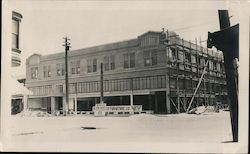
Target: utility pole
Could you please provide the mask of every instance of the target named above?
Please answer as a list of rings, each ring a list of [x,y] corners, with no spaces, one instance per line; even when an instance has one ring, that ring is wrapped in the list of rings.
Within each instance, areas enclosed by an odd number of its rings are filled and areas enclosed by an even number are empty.
[[[237,78],[236,80],[237,74],[235,74],[235,72],[236,69],[234,63],[236,63],[235,59],[229,54],[227,53],[230,51],[223,51],[225,69],[226,71],[227,84],[227,88],[230,99],[230,109],[231,121],[233,136],[233,141],[236,142],[238,141],[238,99]],[[227,10],[219,10],[220,30],[230,27],[230,22],[228,12]]]
[[[71,47],[70,44],[71,43],[67,41],[71,40],[66,37],[64,38],[62,39],[64,39],[64,43],[63,45],[65,48],[65,101],[63,101],[63,113],[65,117],[68,113],[69,97],[68,82],[68,52]]]
[[[103,63],[101,63],[100,66],[100,94],[101,92],[100,97],[100,104],[103,104],[104,103],[103,98]]]
[[[225,70],[226,74],[227,86],[228,95],[230,100],[230,110],[231,122],[233,138],[233,141],[236,142],[238,141],[238,74],[236,66],[236,58],[239,58],[239,24],[230,27],[230,22],[228,12],[228,10],[219,10],[220,29],[221,30],[213,33],[208,32],[208,40],[207,45],[210,49],[214,45],[219,51],[220,49],[223,53]]]

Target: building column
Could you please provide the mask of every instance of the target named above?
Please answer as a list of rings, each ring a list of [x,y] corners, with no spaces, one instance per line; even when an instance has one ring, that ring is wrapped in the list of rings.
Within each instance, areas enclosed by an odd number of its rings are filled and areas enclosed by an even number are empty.
[[[68,110],[69,112],[68,108],[69,109],[68,107],[68,103],[66,101],[66,96],[63,96],[63,114],[64,116],[68,115]]]
[[[27,111],[28,108],[27,105],[28,96],[26,95],[24,95],[23,98],[23,111]]]
[[[151,94],[149,94],[148,97],[149,109],[150,110],[152,110],[152,104],[151,106],[152,102]]]
[[[170,114],[171,112],[170,95],[170,91],[169,82],[170,82],[169,77],[170,76],[166,75],[166,102],[167,114]]]
[[[133,106],[133,78],[131,78],[130,81],[131,90],[130,99],[130,105]]]
[[[133,106],[133,91],[130,95],[130,105]]]
[[[51,114],[54,114],[56,109],[55,97],[53,96],[51,96]]]
[[[120,105],[122,105],[122,100],[123,100],[121,95],[120,98]]]
[[[77,115],[77,97],[75,97],[74,100],[74,110]]]
[[[184,111],[188,110],[187,109],[187,100],[186,91],[185,89],[184,94],[183,103]]]
[[[158,100],[157,96],[158,96],[156,91],[155,93],[155,113],[158,113]]]

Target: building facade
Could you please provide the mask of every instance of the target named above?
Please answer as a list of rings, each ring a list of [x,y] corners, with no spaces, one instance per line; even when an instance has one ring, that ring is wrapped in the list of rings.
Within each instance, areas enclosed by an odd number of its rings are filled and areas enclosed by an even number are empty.
[[[202,73],[206,66],[205,74],[191,107],[202,105],[211,105],[219,101],[225,103],[227,97],[225,75],[222,56],[221,52],[214,52],[196,44],[187,41],[180,38],[173,32],[158,32],[150,31],[141,35],[134,39],[97,46],[68,52],[69,96],[69,110],[76,113],[83,111],[91,111],[93,106],[100,102],[100,64],[103,63],[103,68],[104,74],[103,78],[104,102],[108,105],[142,105],[142,111],[152,111],[155,113],[178,113],[186,111]],[[34,93],[28,97],[28,108],[35,110],[44,110],[52,113],[62,110],[65,99],[65,52],[42,56],[38,54],[34,54],[26,60],[26,86]]]
[[[21,65],[21,61],[20,56],[21,52],[20,47],[19,38],[20,34],[19,36],[20,30],[19,31],[20,26],[20,23],[22,19],[22,15],[20,13],[13,11],[12,14],[12,50],[11,54],[12,62],[12,67],[16,67]]]
[[[13,67],[17,67],[21,65],[21,60],[20,56],[21,52],[20,47],[20,24],[23,17],[21,14],[15,11],[12,11],[12,28],[11,39],[12,43],[11,48],[11,66]],[[16,114],[22,111],[23,109],[23,101],[24,96],[22,92],[13,92],[12,90],[11,105],[11,114]],[[13,79],[13,82],[17,83],[14,86],[15,89],[19,89],[18,87],[22,86],[22,87],[24,86],[15,81],[17,79]],[[14,75],[12,73],[12,79]]]

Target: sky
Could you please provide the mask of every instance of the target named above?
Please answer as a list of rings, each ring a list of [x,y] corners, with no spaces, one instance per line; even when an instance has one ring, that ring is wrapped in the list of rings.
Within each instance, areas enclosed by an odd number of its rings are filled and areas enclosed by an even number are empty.
[[[228,8],[231,16],[231,25],[238,23],[238,2],[218,1],[164,1],[160,0],[156,1],[144,1],[140,0],[134,1],[68,1],[63,1],[57,0],[53,1],[43,0],[45,1],[37,0],[33,1],[27,0],[8,0],[7,6],[23,15],[20,30],[20,49],[22,50],[21,57],[22,63],[20,67],[13,69],[15,76],[25,76],[25,62],[28,57],[35,53],[45,55],[64,51],[63,42],[63,37],[68,36],[71,40],[72,50],[124,40],[132,39],[150,30],[159,31],[163,28],[174,31],[182,38],[195,42],[195,37],[199,40],[206,40],[208,31],[213,32],[219,30],[218,9],[223,9]],[[202,45],[207,46],[204,42]]]

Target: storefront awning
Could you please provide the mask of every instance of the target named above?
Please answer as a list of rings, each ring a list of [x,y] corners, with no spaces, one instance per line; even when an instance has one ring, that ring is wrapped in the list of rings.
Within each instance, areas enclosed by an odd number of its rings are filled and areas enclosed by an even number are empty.
[[[11,87],[11,95],[33,95],[33,92],[29,90],[15,79],[13,78],[11,78],[11,83],[10,81]]]

